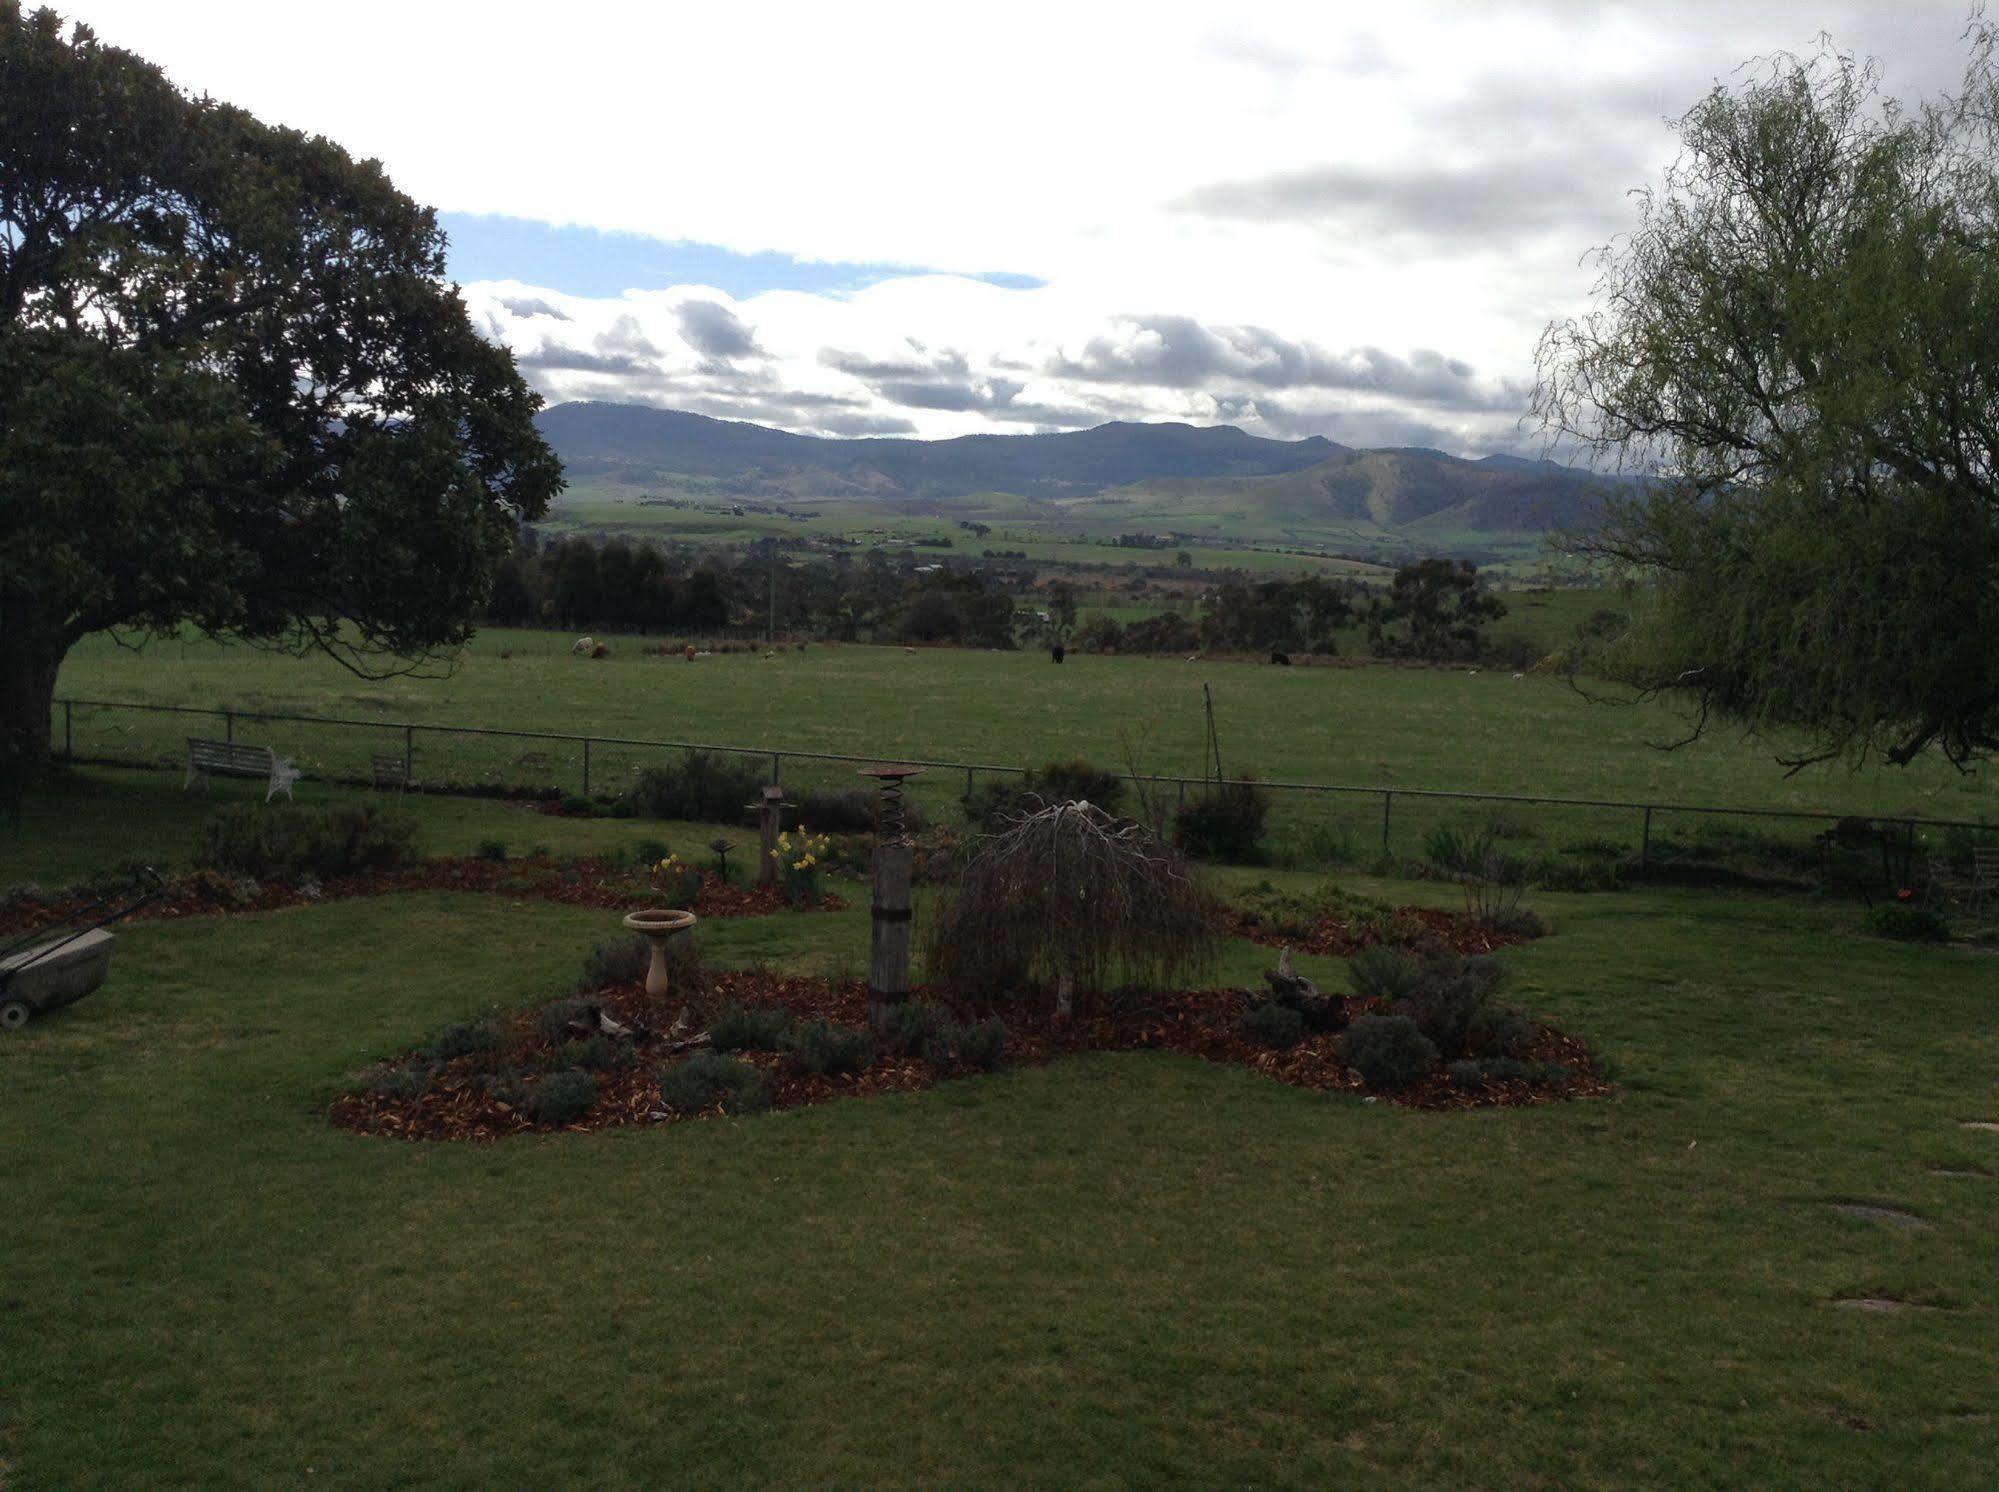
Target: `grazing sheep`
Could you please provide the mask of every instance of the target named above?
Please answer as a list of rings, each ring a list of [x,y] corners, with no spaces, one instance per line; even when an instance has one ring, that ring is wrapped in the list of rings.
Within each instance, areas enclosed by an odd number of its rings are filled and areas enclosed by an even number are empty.
[[[593,655],[596,644],[592,637],[585,636],[576,640],[572,646],[572,655],[586,657]]]

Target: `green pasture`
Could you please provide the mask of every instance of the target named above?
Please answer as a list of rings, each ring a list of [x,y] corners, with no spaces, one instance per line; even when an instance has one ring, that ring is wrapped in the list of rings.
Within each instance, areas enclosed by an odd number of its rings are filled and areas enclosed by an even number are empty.
[[[176,767],[187,735],[235,729],[240,739],[273,745],[319,777],[368,777],[373,754],[410,755],[419,783],[543,783],[573,793],[583,790],[583,749],[577,742],[401,731],[403,722],[1016,767],[1076,757],[1161,775],[1201,775],[1204,750],[1203,684],[1212,692],[1225,772],[1274,780],[1392,789],[1390,849],[1412,856],[1435,824],[1483,821],[1493,805],[1409,797],[1409,789],[1986,821],[1999,816],[1990,774],[1923,761],[1907,769],[1821,764],[1790,776],[1777,758],[1787,743],[1745,741],[1722,727],[1675,751],[1657,748],[1685,735],[1688,721],[1667,705],[1598,702],[1561,679],[1477,669],[1304,666],[1073,655],[1059,667],[1041,653],[816,644],[767,658],[757,649],[687,660],[648,654],[649,639],[611,638],[608,659],[572,657],[568,633],[488,630],[441,676],[359,681],[336,664],[186,640],[127,650],[93,637],[72,653],[58,680],[62,696],[238,711],[232,728],[223,719],[78,707],[55,721],[59,744],[67,727],[79,757]],[[1307,859],[1364,858],[1380,849],[1383,798],[1376,792],[1277,795],[1279,842]],[[1637,847],[1643,814],[1625,809],[1522,807],[1505,811],[1522,848]],[[615,793],[660,752],[599,743],[590,752],[590,792]],[[953,816],[967,776],[939,768],[916,780],[915,794],[932,812]],[[858,786],[850,765],[783,761],[783,780],[800,787]],[[1660,809],[1654,836],[1695,836],[1712,816]],[[256,711],[340,717],[362,723],[350,729],[254,720]],[[1816,826],[1795,822],[1774,827],[1802,842]],[[1580,610],[1592,600],[1556,594],[1546,604]]]
[[[1423,1114],[1287,1089],[1247,1071],[1152,1054],[1102,1056],[757,1119],[455,1146],[363,1140],[329,1128],[324,1106],[359,1071],[457,1021],[562,993],[611,914],[497,897],[430,894],[127,926],[104,990],[0,1043],[0,1477],[9,1487],[982,1486],[1987,1486],[1998,1447],[1999,1136],[1964,1121],[1999,1121],[1999,959],[1862,938],[1849,905],[1783,897],[1649,891],[1536,899],[1556,934],[1506,955],[1517,1003],[1589,1040],[1619,1083],[1613,1098],[1523,1111]],[[169,778],[81,770],[1,848],[10,864],[75,865],[142,839],[163,859],[183,857],[200,818]],[[704,927],[711,962],[846,973],[864,965],[868,918],[856,908]],[[594,820],[536,824],[518,808],[412,798],[432,851],[496,830],[573,851],[608,847],[641,827]],[[1221,978],[1254,980],[1269,951],[1233,943]],[[1357,880],[1354,888],[1406,901],[1444,888]],[[1337,960],[1302,965],[1337,986]]]

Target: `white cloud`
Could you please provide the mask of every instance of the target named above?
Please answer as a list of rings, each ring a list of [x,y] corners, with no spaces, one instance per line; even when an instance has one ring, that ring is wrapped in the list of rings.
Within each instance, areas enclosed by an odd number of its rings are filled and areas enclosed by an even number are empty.
[[[469,299],[550,392],[753,410],[798,428],[848,430],[900,421],[928,435],[1103,418],[1234,419],[1285,433],[1407,430],[1483,449],[1518,443],[1510,413],[1541,325],[1576,308],[1589,283],[1578,256],[1629,216],[1623,192],[1657,174],[1673,143],[1661,123],[1754,53],[1811,46],[1818,31],[1883,58],[1889,87],[1923,93],[1955,81],[1966,0],[1830,1],[1811,12],[1769,3],[1276,4],[1219,14],[1212,5],[1024,3],[999,12],[926,3],[709,7],[505,0],[478,6],[347,0],[337,13],[258,0],[66,0],[62,8],[167,67],[183,83],[380,158],[403,189],[448,211],[505,214],[818,259],[1033,274],[1047,285],[1017,292],[941,274],[892,280],[843,297],[774,292],[738,300],[698,285],[586,301],[522,283],[471,286]]]

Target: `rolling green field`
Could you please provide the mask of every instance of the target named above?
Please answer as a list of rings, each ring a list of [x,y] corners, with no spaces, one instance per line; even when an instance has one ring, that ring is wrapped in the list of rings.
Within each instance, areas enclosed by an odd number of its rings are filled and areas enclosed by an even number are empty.
[[[571,657],[567,633],[492,631],[479,635],[447,677],[360,682],[330,661],[292,659],[198,642],[157,644],[135,653],[92,638],[70,655],[57,692],[83,698],[739,746],[1021,766],[1075,756],[1165,774],[1199,774],[1203,752],[1202,684],[1211,686],[1226,771],[1274,780],[1675,804],[1992,820],[1999,809],[1989,772],[1959,773],[1940,763],[1859,771],[1825,764],[1789,777],[1774,758],[1780,744],[1745,742],[1723,729],[1674,752],[1654,748],[1685,734],[1685,721],[1669,706],[1595,703],[1560,680],[1499,672],[1368,667],[1273,667],[1244,663],[1077,656],[1058,668],[1042,654],[817,644],[768,659],[752,651],[686,661],[645,655],[642,640],[617,638],[606,661]],[[339,730],[295,724],[239,722],[242,738],[272,744],[315,773],[366,777],[371,753],[411,750],[420,782],[545,782],[580,791],[583,753],[575,743],[404,734],[387,726]],[[182,736],[216,733],[220,720],[76,708],[70,722],[79,756],[172,765],[183,757]],[[1279,796],[1289,833],[1316,826],[1369,843],[1379,838],[1380,796]],[[1630,812],[1539,808],[1520,812],[1546,842],[1606,833],[1635,845],[1640,817]],[[1490,807],[1398,799],[1393,847],[1411,853],[1430,823],[1491,813]],[[614,791],[658,753],[600,744],[590,760],[592,791]],[[964,775],[934,771],[917,781],[919,799],[944,812],[964,787]],[[852,784],[848,766],[784,765],[786,781]],[[1691,827],[1698,815],[1659,814],[1660,833]]]
[[[1538,900],[1556,935],[1506,954],[1518,1003],[1591,1041],[1620,1084],[1613,1098],[1530,1110],[1426,1114],[1286,1089],[1247,1071],[1147,1053],[1075,1059],[900,1095],[736,1121],[461,1145],[392,1144],[331,1130],[323,1108],[358,1070],[460,1020],[560,993],[611,914],[494,897],[430,894],[128,926],[104,990],[0,1043],[0,1480],[12,1487],[779,1486],[1987,1486],[1999,1442],[1992,1318],[1999,1309],[1999,1135],[1963,1123],[1999,1120],[1999,958],[1860,938],[1850,906],[1786,897],[1648,891]],[[24,842],[46,864],[71,834],[183,847],[196,822],[170,779],[81,769]],[[866,909],[706,927],[711,962],[850,971],[865,957]],[[433,851],[524,811],[412,798]],[[582,851],[634,827],[587,820],[555,825]],[[1447,897],[1447,888],[1354,880],[1353,888],[1399,900]],[[1269,951],[1233,943],[1222,977],[1253,980]],[[1836,1210],[1855,1201],[1902,1209],[1919,1227]],[[1306,958],[1301,967],[1338,987],[1338,961]],[[1882,1313],[1836,1303],[1858,1296],[1910,1303]]]

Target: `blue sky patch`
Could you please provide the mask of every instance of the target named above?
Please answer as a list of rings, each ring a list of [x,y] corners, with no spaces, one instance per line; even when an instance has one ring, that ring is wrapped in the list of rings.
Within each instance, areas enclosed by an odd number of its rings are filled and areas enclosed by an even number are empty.
[[[449,238],[448,271],[458,282],[511,279],[581,297],[615,296],[628,289],[656,289],[684,283],[717,287],[737,299],[780,288],[824,295],[851,292],[884,280],[933,272],[917,266],[810,261],[775,252],[744,254],[711,245],[493,215],[442,213],[439,220]],[[1035,288],[1046,282],[1029,275],[995,272],[970,276],[1009,290]]]

